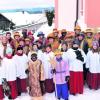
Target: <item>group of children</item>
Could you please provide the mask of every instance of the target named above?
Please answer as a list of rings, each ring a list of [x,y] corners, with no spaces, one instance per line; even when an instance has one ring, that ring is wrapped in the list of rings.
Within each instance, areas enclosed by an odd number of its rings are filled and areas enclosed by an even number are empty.
[[[100,44],[98,40],[94,39],[91,43],[87,41],[86,40],[84,34],[80,33],[76,33],[80,30],[77,28],[78,31],[74,30],[76,31],[75,36],[71,35],[72,41],[73,42],[69,42],[70,38],[69,34],[64,30],[58,36],[58,32],[57,29],[54,29],[52,34],[48,35],[47,39],[46,37],[45,39],[43,32],[39,32],[38,37],[39,37],[38,41],[33,42],[35,41],[34,40],[32,32],[28,32],[27,36],[24,34],[22,39],[17,31],[14,35],[14,39],[11,38],[11,33],[7,32],[6,36],[0,37],[0,100],[3,100],[5,94],[6,95],[7,95],[9,99],[15,99],[23,93],[27,93],[27,91],[32,98],[32,100],[43,100],[43,95],[46,93],[51,93],[55,91],[55,95],[58,100],[62,98],[65,100],[69,100],[69,94],[75,95],[78,94],[83,94],[84,90],[84,83],[88,83],[87,84],[90,89],[94,89],[96,90],[100,88]],[[5,87],[4,85],[4,81],[6,82],[9,87],[9,90],[6,85]],[[91,41],[91,34],[88,34],[87,36]],[[87,33],[92,33],[89,29]],[[84,70],[85,67],[85,72]]]

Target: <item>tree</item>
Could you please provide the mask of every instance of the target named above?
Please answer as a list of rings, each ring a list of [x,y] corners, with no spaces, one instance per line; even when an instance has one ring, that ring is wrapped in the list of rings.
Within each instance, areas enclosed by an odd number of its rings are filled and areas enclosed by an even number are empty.
[[[50,26],[52,26],[54,15],[54,10],[52,11],[46,11],[46,15],[49,27]]]

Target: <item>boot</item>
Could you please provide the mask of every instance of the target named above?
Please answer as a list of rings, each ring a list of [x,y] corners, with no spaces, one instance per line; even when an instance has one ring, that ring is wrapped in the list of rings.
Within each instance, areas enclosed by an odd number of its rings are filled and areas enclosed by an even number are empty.
[[[11,94],[9,97],[8,95],[8,99],[11,100],[12,100]]]

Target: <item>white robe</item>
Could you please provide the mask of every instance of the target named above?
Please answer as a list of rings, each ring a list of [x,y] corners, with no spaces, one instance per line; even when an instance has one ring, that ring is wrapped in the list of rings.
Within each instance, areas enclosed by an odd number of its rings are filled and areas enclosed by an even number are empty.
[[[53,76],[51,72],[52,68],[52,67],[49,61],[50,61],[50,58],[54,58],[54,53],[53,52],[47,53],[45,52],[43,56],[43,63],[44,67],[45,79],[49,79],[53,78]]]
[[[92,73],[100,73],[100,53],[94,53],[90,50],[87,54],[86,68],[89,68],[89,71]]]
[[[1,66],[0,67],[0,86],[2,83],[2,79],[5,78],[5,68]]]
[[[25,71],[28,67],[28,61],[29,61],[27,56],[24,54],[21,56],[15,55],[14,58],[16,66],[17,72],[17,77],[19,77],[21,79],[27,78],[27,76],[25,72]]]
[[[64,61],[68,62],[68,58],[67,51],[62,53],[62,57]]]
[[[17,76],[16,73],[16,67],[15,62],[13,58],[11,59],[9,59],[5,57],[2,62],[2,66],[3,70],[2,68],[3,74],[3,75],[7,80],[8,81],[15,81]]]
[[[76,58],[75,49],[74,51],[71,47],[67,52],[68,61],[69,65],[69,70],[71,71],[75,71],[75,72],[79,71],[83,71],[83,65],[86,61],[86,56],[83,50],[82,49],[78,49],[80,52],[81,50],[82,55],[84,59],[84,62],[81,61]]]
[[[2,59],[4,56],[4,48],[2,44],[1,43],[0,41],[0,55]]]

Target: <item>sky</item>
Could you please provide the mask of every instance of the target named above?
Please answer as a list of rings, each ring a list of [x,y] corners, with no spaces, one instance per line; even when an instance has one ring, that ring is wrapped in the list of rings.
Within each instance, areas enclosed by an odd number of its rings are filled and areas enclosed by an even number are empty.
[[[50,6],[48,7],[54,6],[54,0],[0,0],[0,10],[14,9],[28,8],[41,7],[43,7],[48,6],[46,7]]]

